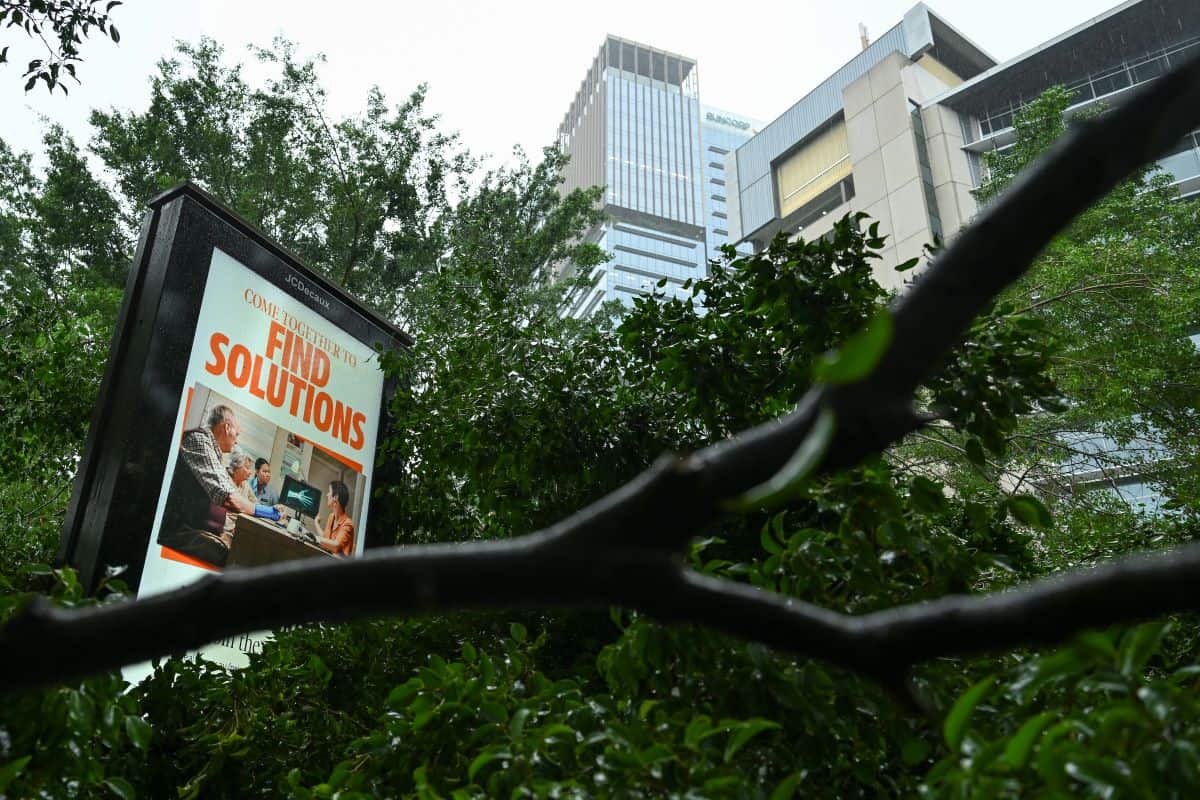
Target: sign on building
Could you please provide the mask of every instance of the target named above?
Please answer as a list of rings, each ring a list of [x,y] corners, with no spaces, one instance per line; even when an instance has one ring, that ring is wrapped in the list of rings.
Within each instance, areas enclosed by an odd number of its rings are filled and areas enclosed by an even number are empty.
[[[370,545],[370,498],[376,450],[390,388],[379,365],[379,353],[412,345],[408,337],[195,186],[185,183],[151,201],[129,278],[106,373],[63,530],[59,559],[76,567],[86,587],[94,588],[110,567],[125,566],[125,580],[143,596],[177,588],[212,573],[303,558],[328,560],[359,555]],[[205,654],[232,665],[241,663],[256,638],[208,647]]]

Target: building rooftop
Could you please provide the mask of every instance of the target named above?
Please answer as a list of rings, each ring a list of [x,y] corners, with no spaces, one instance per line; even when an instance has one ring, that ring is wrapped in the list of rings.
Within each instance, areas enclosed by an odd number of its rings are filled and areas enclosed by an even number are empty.
[[[989,110],[1008,105],[1015,100],[1028,102],[1055,83],[1068,84],[1085,77],[1103,67],[1119,67],[1169,44],[1178,43],[1200,36],[1200,3],[1195,0],[1128,0],[1110,10],[1084,22],[1030,50],[978,74],[930,101],[945,105],[963,113],[982,116]]]
[[[609,66],[619,66],[623,69],[643,76],[680,86],[697,64],[695,59],[631,40],[609,34],[606,39],[608,54],[607,62]],[[678,73],[672,68],[671,61],[679,62]]]

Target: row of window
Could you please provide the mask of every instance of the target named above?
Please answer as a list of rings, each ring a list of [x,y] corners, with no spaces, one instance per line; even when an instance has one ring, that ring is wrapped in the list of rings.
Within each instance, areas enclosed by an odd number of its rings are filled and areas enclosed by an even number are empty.
[[[1070,106],[1077,105],[1148,81],[1164,73],[1172,66],[1182,63],[1197,52],[1200,47],[1200,39],[1194,39],[1148,54],[1142,58],[1096,71],[1066,87],[1071,94]],[[990,136],[1012,127],[1014,116],[1028,100],[1024,98],[1018,98],[1008,106],[983,115],[978,120],[979,129],[977,134],[964,118],[964,141],[968,143]]]
[[[609,107],[607,139],[609,151],[607,177],[610,201],[623,206],[669,218],[697,224],[700,210],[694,187],[699,183],[698,107],[694,99],[682,96],[677,90],[665,91],[619,79],[607,81]],[[610,67],[610,77],[618,75]]]

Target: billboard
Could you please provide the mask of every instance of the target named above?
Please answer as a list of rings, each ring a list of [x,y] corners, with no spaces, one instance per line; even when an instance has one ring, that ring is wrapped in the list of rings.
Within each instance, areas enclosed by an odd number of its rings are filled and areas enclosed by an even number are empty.
[[[412,340],[199,189],[187,183],[155,199],[144,222],[104,380],[65,523],[59,557],[79,569],[82,582],[91,589],[114,567],[124,568],[126,581],[142,596],[175,589],[210,574],[301,559],[336,559],[357,556],[371,544],[370,503],[377,440],[383,425],[389,388],[379,363],[381,351],[409,346]],[[256,636],[205,648],[207,655],[235,667],[262,640]]]
[[[361,552],[363,527],[369,513],[369,492],[383,389],[383,376],[371,347],[349,336],[218,248],[214,249],[183,384],[172,441],[180,442],[168,455],[142,576],[140,594],[178,586],[197,568],[212,571],[235,566],[256,566],[298,558],[332,558]],[[241,492],[251,511],[240,511],[227,497]],[[346,495],[345,506],[327,490],[340,484]],[[349,542],[339,544],[332,534],[349,533]],[[207,468],[217,461],[225,474]]]

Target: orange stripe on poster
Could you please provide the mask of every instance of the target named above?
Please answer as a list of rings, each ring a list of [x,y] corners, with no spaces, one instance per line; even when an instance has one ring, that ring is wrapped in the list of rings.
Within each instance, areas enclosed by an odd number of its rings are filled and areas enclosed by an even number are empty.
[[[187,398],[185,405],[183,416],[183,427],[185,427],[192,400],[194,388],[190,386],[187,391]],[[182,445],[183,436],[186,431],[181,429],[181,443]]]
[[[362,464],[345,457],[311,440],[307,440],[317,449],[354,470],[359,474],[363,474],[363,469]]]
[[[199,560],[168,547],[164,546],[161,549],[161,557],[170,560],[214,572],[220,572],[221,570],[212,564]]]

